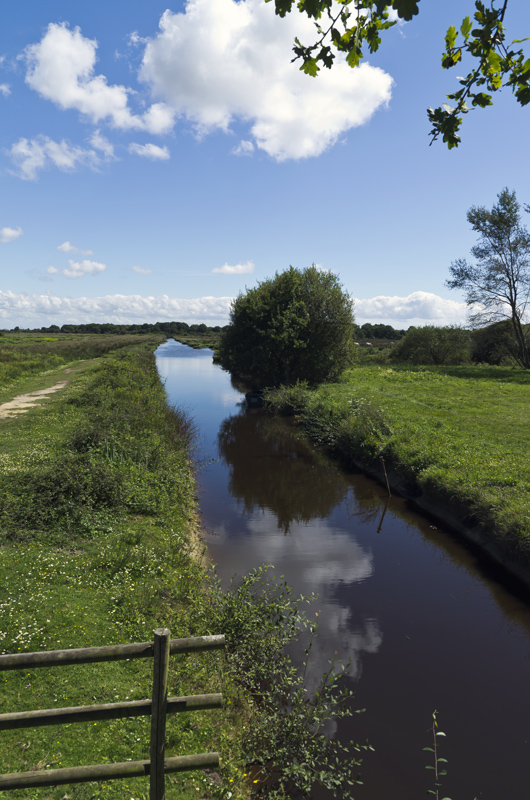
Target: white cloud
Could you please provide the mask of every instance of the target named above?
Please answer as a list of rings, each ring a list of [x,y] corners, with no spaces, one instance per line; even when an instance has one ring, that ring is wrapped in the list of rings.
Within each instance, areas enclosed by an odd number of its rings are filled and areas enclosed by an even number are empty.
[[[70,243],[69,241],[65,241],[65,242],[57,247],[57,249],[61,251],[66,253],[71,252],[77,252],[77,248]]]
[[[132,113],[129,107],[129,96],[133,91],[121,85],[109,85],[105,76],[95,73],[97,42],[83,36],[79,27],[70,30],[66,23],[58,24],[50,23],[41,41],[26,48],[24,52],[27,65],[26,82],[34,90],[63,109],[74,109],[85,115],[94,123],[106,120],[115,127],[123,130],[134,129],[144,130],[157,134],[166,132],[172,128],[175,114],[165,103],[156,103],[140,116]]]
[[[138,31],[134,31],[128,35],[128,42],[129,46],[136,46],[145,43],[149,40],[138,35]]]
[[[65,253],[75,252],[79,252],[83,255],[92,255],[94,251],[88,250],[81,250],[77,247],[73,245],[68,241],[66,241],[57,247],[58,250]]]
[[[109,295],[97,297],[60,297],[50,293],[36,294],[17,293],[0,290],[0,327],[12,328],[17,325],[24,327],[38,327],[52,323],[57,324],[107,321],[119,324],[150,322],[161,320],[170,320],[216,324],[227,324],[232,297],[204,297],[192,299],[171,298],[166,295],[145,297],[138,295]]]
[[[7,243],[16,240],[23,232],[20,227],[16,228],[5,227],[0,229],[0,242]]]
[[[119,324],[131,322],[155,322],[162,319],[225,325],[228,321],[230,309],[234,297],[202,297],[191,299],[174,298],[167,295],[149,296],[116,294],[91,298],[85,297],[76,298],[55,296],[49,293],[41,295],[0,291],[0,327],[37,327],[54,322],[53,315],[62,323],[109,321]],[[416,292],[406,297],[379,297],[356,301],[356,322],[384,322],[398,328],[406,328],[410,325],[440,324],[445,325],[465,322],[467,306],[463,303],[444,299],[433,294],[424,292]],[[53,275],[63,271],[48,266],[48,274]]]
[[[128,148],[128,151],[133,154],[148,158],[152,160],[166,160],[170,158],[170,154],[168,149],[166,146],[162,147],[149,143],[143,145],[135,143],[131,143]]]
[[[318,633],[313,643],[305,685],[312,691],[327,668],[330,653],[335,653],[338,662],[350,662],[349,675],[359,678],[362,668],[362,660],[365,653],[377,653],[382,643],[382,631],[377,620],[360,614],[340,598],[349,598],[352,585],[369,580],[374,570],[372,553],[357,542],[351,530],[344,530],[331,524],[329,519],[313,517],[308,521],[291,521],[288,535],[279,532],[278,520],[275,512],[267,508],[250,515],[246,525],[253,542],[252,553],[242,552],[239,540],[232,538],[223,527],[216,526],[214,547],[222,549],[231,577],[237,563],[238,575],[248,574],[257,563],[282,564],[294,593],[307,596],[313,593],[318,596],[310,611],[319,610]],[[228,577],[221,572],[221,579]]]
[[[3,83],[1,84],[0,85],[0,93],[7,97],[11,92],[10,86],[7,84]]]
[[[51,264],[47,269],[47,273],[51,275],[59,273],[59,270],[53,266]]]
[[[99,129],[95,131],[90,139],[90,144],[96,149],[101,151],[107,160],[115,159],[114,151],[114,147],[110,141],[105,137],[101,135]]]
[[[101,164],[101,159],[95,151],[69,144],[64,140],[56,142],[46,136],[39,136],[35,139],[30,140],[22,138],[12,146],[8,153],[18,170],[15,174],[24,180],[36,180],[39,171],[52,165],[63,171],[71,172],[81,165],[85,165],[95,169]]]
[[[140,267],[141,266],[134,266],[130,268],[130,270],[138,274],[144,275],[148,275],[152,273],[152,270]]]
[[[233,275],[248,274],[252,273],[256,267],[252,261],[248,261],[243,264],[237,264],[232,266],[226,263],[221,267],[216,267],[211,270],[212,273]]]
[[[251,155],[254,151],[254,146],[252,142],[247,140],[242,140],[237,147],[233,148],[232,152],[234,155],[247,156]]]
[[[461,324],[465,323],[468,309],[466,303],[442,298],[432,293],[418,291],[412,293],[405,297],[393,296],[379,296],[369,299],[355,300],[355,314],[357,322],[378,322],[392,325],[399,328],[418,325],[436,324],[440,325]]]
[[[61,271],[66,277],[74,279],[83,277],[89,274],[93,275],[102,272],[106,269],[106,265],[102,263],[85,259],[81,262],[77,262],[71,259],[69,261],[69,266]]]
[[[278,160],[318,156],[349,129],[367,123],[374,112],[390,100],[392,78],[382,70],[365,63],[352,71],[341,58],[337,60],[332,70],[323,69],[316,80],[300,72],[298,64],[291,64],[293,38],[297,35],[305,42],[315,38],[313,22],[295,10],[284,19],[277,18],[271,5],[258,0],[188,0],[184,14],[165,10],[160,20],[158,35],[147,42],[139,78],[151,86],[153,93],[170,105],[179,116],[188,120],[200,135],[216,130],[228,131],[234,119],[249,122],[254,144]]]

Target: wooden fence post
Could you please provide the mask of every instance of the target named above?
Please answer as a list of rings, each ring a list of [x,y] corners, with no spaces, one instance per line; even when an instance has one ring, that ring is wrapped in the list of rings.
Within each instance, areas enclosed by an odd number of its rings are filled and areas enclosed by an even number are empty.
[[[154,662],[151,719],[150,766],[150,800],[165,800],[165,783],[164,770],[166,715],[168,672],[170,651],[170,631],[166,627],[154,630]]]

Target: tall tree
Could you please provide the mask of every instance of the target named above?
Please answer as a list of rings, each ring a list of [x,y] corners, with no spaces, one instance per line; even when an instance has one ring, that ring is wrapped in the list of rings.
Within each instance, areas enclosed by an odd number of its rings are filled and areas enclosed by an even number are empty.
[[[315,265],[300,271],[292,267],[238,296],[232,305],[229,325],[223,331],[216,357],[222,367],[247,381],[255,388],[271,387],[303,380],[313,383],[334,379],[349,364],[352,357],[354,320],[353,315],[353,302],[333,273],[320,271]]]
[[[444,104],[427,112],[431,126],[431,143],[440,136],[450,149],[458,146],[460,139],[458,132],[462,122],[462,116],[473,108],[492,105],[492,94],[505,86],[510,87],[519,103],[524,106],[530,102],[530,59],[526,59],[522,48],[511,49],[525,40],[516,40],[507,44],[504,22],[509,0],[490,0],[489,4],[476,0],[473,21],[466,15],[459,28],[450,26],[445,35],[445,49],[442,55],[442,69],[449,69],[461,63],[465,53],[472,58],[475,65],[466,76],[458,78],[460,89],[446,96],[454,105]],[[381,43],[381,35],[396,24],[398,20],[411,21],[419,12],[419,0],[338,0],[298,0],[295,6],[315,21],[317,40],[309,45],[302,44],[299,39],[295,39],[294,60],[302,59],[301,70],[316,77],[321,65],[331,69],[337,53],[342,53],[351,67],[358,66],[366,49],[371,53],[377,51]],[[276,14],[283,17],[292,10],[295,0],[274,0]]]
[[[484,207],[471,207],[467,213],[467,218],[473,228],[479,235],[478,243],[470,250],[476,263],[470,264],[464,259],[455,260],[450,267],[452,278],[445,283],[451,289],[465,290],[467,304],[472,307],[471,322],[478,327],[505,319],[510,320],[513,337],[513,354],[518,364],[526,369],[530,369],[530,338],[529,327],[525,322],[530,295],[530,232],[521,224],[520,205],[516,198],[516,193],[505,188],[498,194],[498,201],[490,211]]]

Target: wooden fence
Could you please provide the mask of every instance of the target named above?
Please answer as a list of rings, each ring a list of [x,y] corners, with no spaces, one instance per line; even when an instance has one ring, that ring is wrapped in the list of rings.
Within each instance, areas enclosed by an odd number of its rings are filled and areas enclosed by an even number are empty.
[[[165,758],[166,714],[222,707],[222,694],[212,694],[183,697],[167,697],[169,655],[224,648],[225,639],[222,635],[170,640],[170,632],[166,627],[154,631],[154,641],[124,645],[26,653],[0,656],[0,670],[34,668],[154,657],[152,699],[100,705],[47,709],[5,714],[0,715],[0,730],[63,724],[75,722],[143,716],[151,716],[150,759],[143,761],[103,764],[70,768],[44,770],[0,775],[0,791],[102,780],[122,779],[150,775],[150,800],[163,800],[165,796],[164,775],[168,773],[215,767],[219,767],[219,752]]]

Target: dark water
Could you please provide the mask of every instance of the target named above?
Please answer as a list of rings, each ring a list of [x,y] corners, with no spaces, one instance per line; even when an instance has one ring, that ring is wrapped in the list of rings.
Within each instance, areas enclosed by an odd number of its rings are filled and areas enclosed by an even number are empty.
[[[412,511],[400,497],[387,502],[383,488],[359,474],[344,474],[331,462],[292,439],[288,424],[240,408],[242,396],[231,384],[229,376],[212,363],[211,351],[195,351],[170,340],[157,351],[158,366],[171,402],[188,409],[201,430],[200,460],[219,459],[199,470],[200,500],[210,556],[225,584],[234,573],[242,574],[267,561],[302,594],[318,593],[319,635],[313,650],[311,681],[332,657],[351,660],[349,685],[356,690],[356,706],[366,712],[340,724],[337,734],[345,740],[368,738],[377,752],[366,756],[362,771],[364,785],[355,791],[356,800],[414,800],[434,786],[424,747],[430,745],[431,713],[437,709],[440,727],[448,736],[439,740],[449,768],[440,795],[455,800],[525,800],[530,797],[529,761],[530,751],[530,596],[477,553],[438,525]]]

